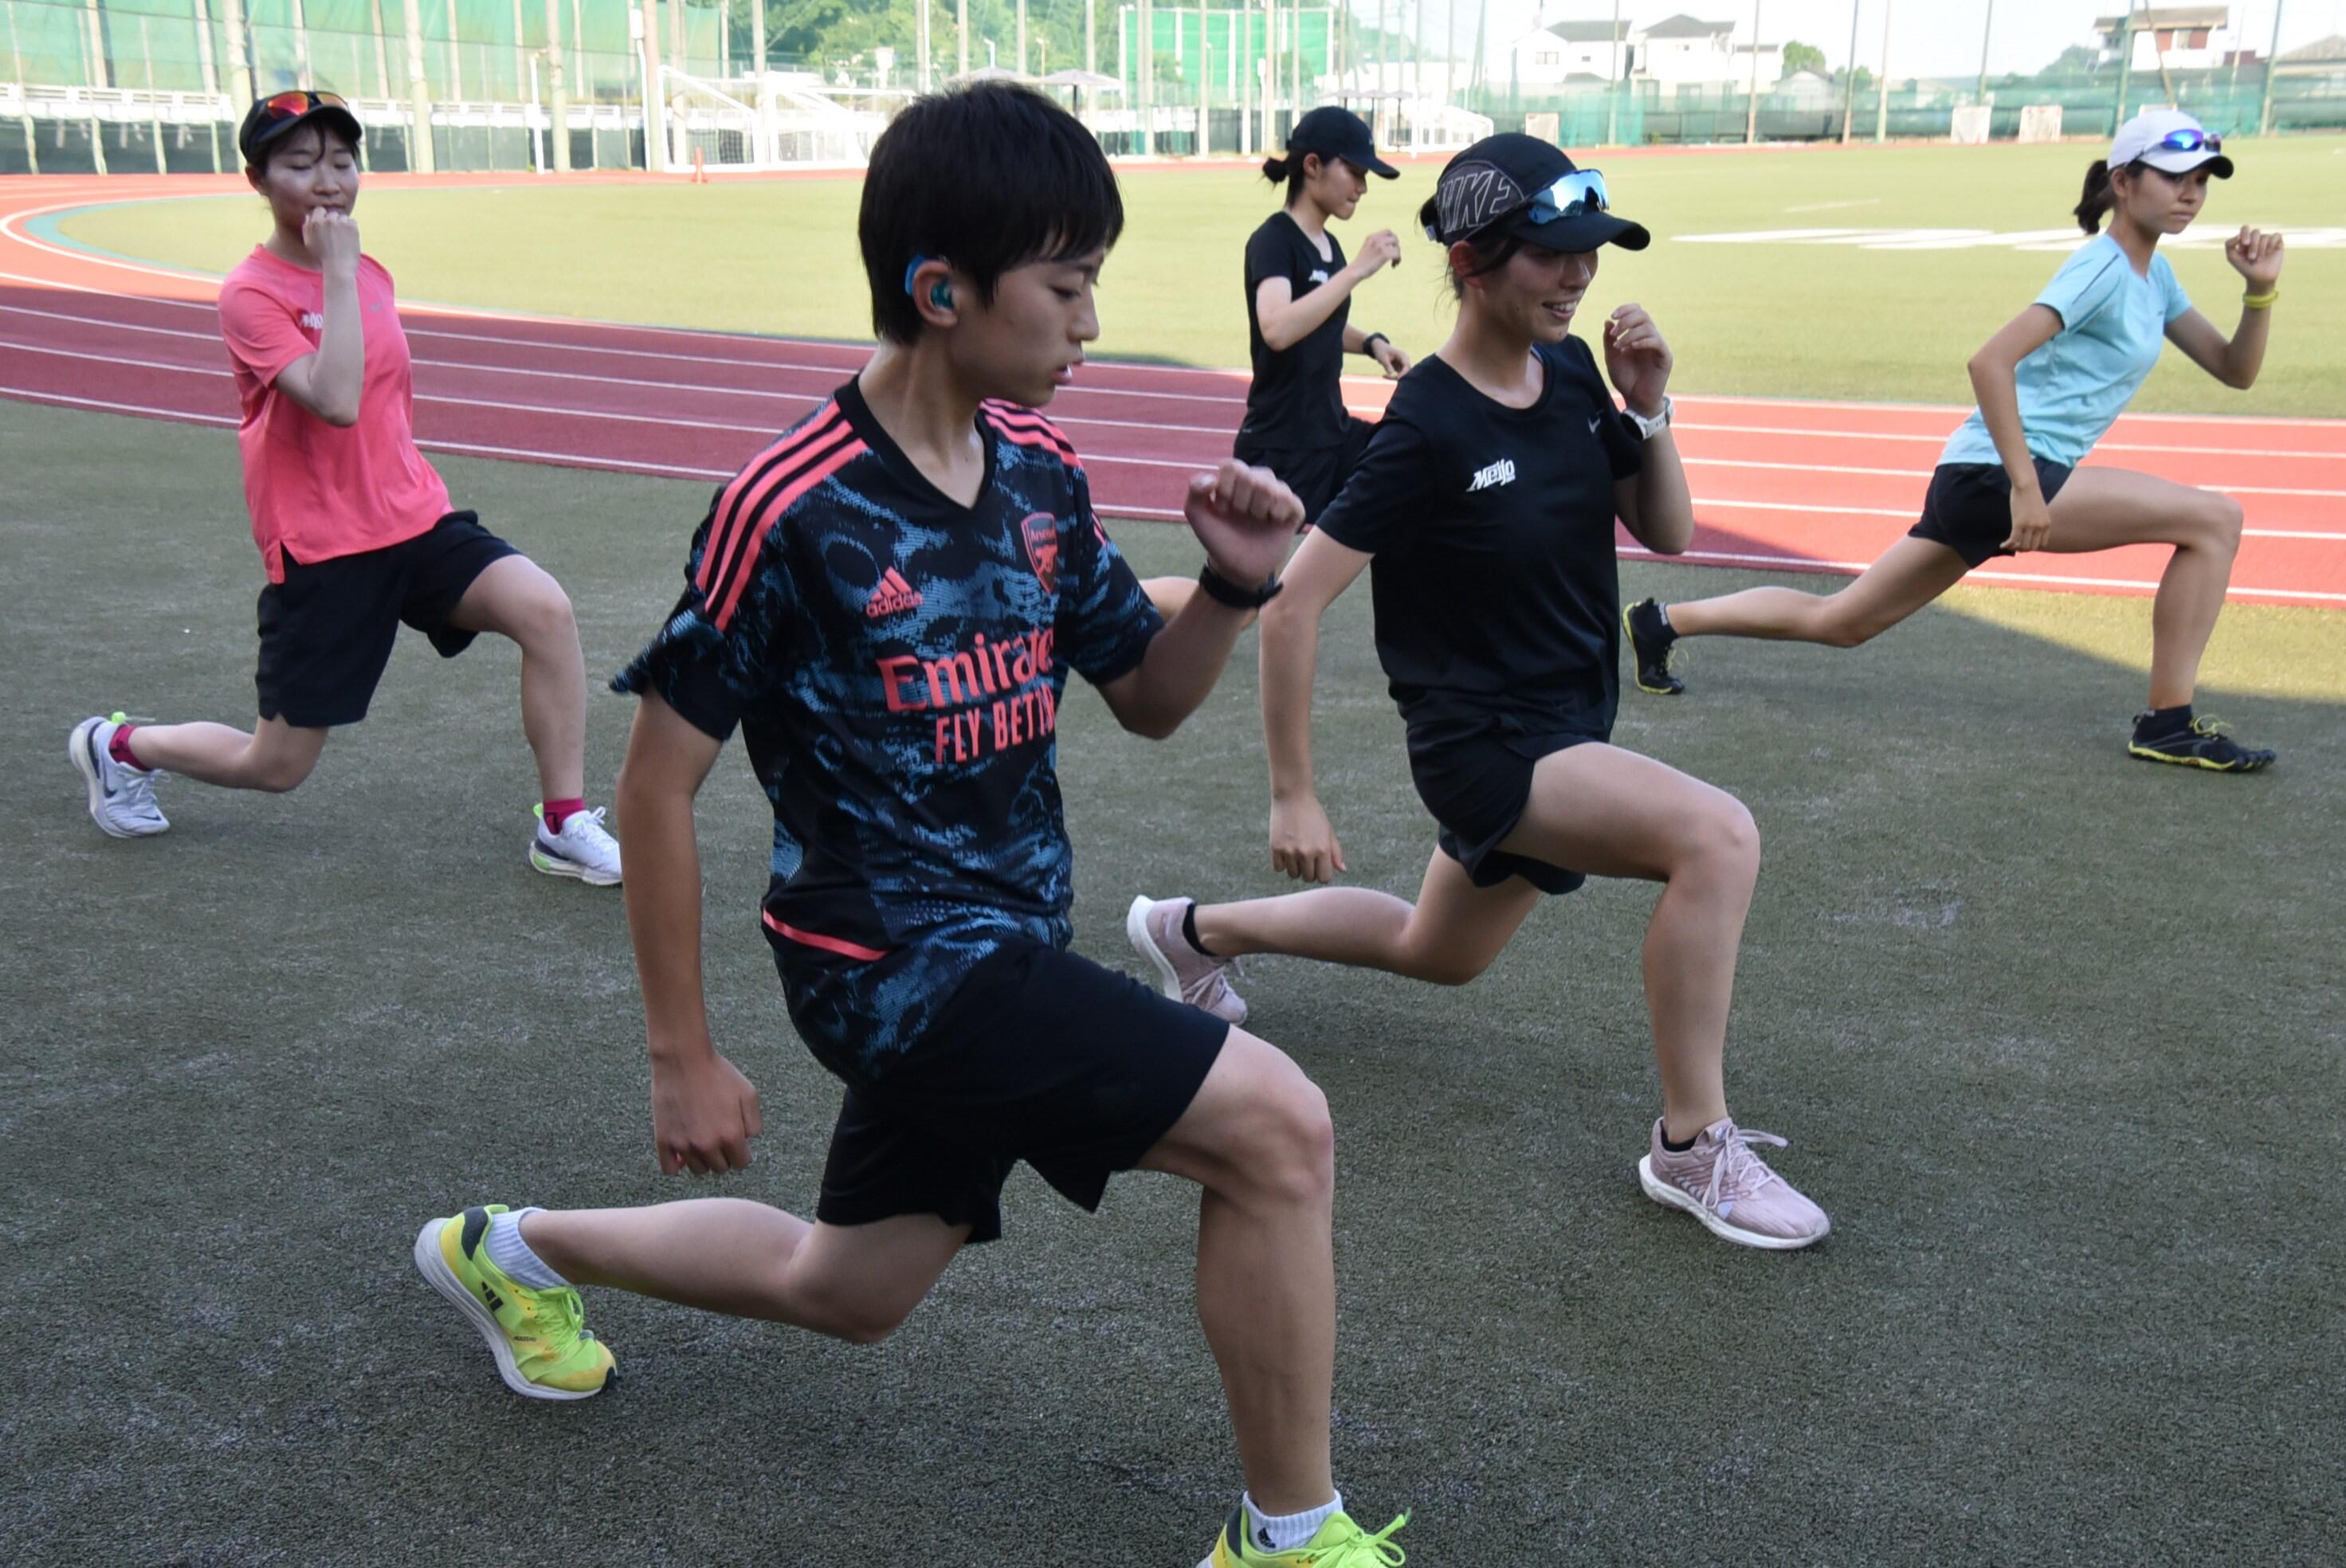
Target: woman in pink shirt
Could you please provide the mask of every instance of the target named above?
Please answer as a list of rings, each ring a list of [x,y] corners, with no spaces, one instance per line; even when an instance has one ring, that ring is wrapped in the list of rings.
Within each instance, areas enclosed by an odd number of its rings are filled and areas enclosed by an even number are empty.
[[[443,657],[454,657],[485,630],[520,645],[522,727],[536,758],[544,794],[528,855],[537,871],[606,886],[620,881],[619,847],[582,798],[586,677],[571,606],[556,581],[464,511],[452,510],[445,487],[413,439],[411,361],[388,271],[362,253],[352,210],[361,180],[354,152],[362,127],[334,95],[294,90],[254,103],[239,133],[248,181],[271,206],[273,231],[224,281],[219,309],[241,402],[240,446],[247,503],[269,582],[259,600],[258,724],[250,733],[218,723],[145,724],[93,717],[74,728],[68,753],[87,782],[91,816],[110,836],[148,837],[169,826],[154,801],[153,780],[164,769],[229,788],[290,791],[312,771],[332,727],[362,720],[403,622],[425,634]]]

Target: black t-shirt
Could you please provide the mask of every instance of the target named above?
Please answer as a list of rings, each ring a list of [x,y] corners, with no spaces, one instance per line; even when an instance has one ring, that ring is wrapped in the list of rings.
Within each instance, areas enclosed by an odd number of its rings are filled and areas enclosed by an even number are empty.
[[[1286,279],[1296,299],[1328,282],[1347,262],[1335,235],[1328,233],[1329,255],[1324,259],[1293,218],[1282,210],[1270,215],[1250,238],[1245,253],[1245,291],[1253,376],[1239,438],[1250,447],[1271,450],[1325,448],[1342,443],[1349,417],[1339,385],[1350,298],[1341,302],[1316,330],[1284,351],[1272,351],[1264,341],[1257,314],[1257,290],[1266,279]]]
[[[1615,404],[1586,344],[1573,337],[1535,350],[1546,373],[1539,401],[1519,411],[1488,399],[1435,355],[1421,360],[1402,380],[1362,462],[1318,526],[1338,543],[1372,555],[1376,646],[1394,698],[1412,727],[1457,723],[1524,736],[1608,734],[1617,702],[1618,596],[1614,484],[1640,471],[1643,443]]]

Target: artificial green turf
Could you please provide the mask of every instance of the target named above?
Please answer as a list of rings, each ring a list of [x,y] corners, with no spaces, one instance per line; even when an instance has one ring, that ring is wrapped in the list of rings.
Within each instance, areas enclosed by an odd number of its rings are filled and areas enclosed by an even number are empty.
[[[1255,1030],[1290,1048],[1329,1093],[1340,1135],[1338,1477],[1372,1522],[1407,1505],[1412,1563],[2315,1563],[2333,1558],[2346,1454],[2337,1382],[2346,1257],[2327,1183],[2345,1152],[2335,936],[2346,920],[2346,686],[2331,612],[2233,607],[2217,636],[2221,669],[2305,667],[2297,698],[2205,694],[2283,758],[2270,775],[2222,779],[2125,759],[2147,604],[1980,590],[1852,654],[1768,644],[1700,646],[1684,699],[1628,698],[1618,738],[1738,792],[1766,836],[1729,1059],[1738,1114],[1795,1140],[1779,1164],[1833,1212],[1830,1241],[1789,1257],[1730,1249],[1639,1196],[1630,1173],[1656,1103],[1637,963],[1649,888],[1607,883],[1541,909],[1487,976],[1459,991],[1278,960],[1246,976]],[[588,1304],[626,1380],[589,1404],[547,1408],[506,1394],[475,1337],[410,1270],[414,1227],[463,1203],[638,1204],[710,1189],[807,1206],[837,1093],[788,1031],[754,914],[768,844],[765,805],[734,748],[704,791],[709,983],[716,1035],[764,1092],[760,1164],[716,1189],[656,1176],[638,1004],[617,896],[536,876],[523,863],[531,783],[503,644],[444,663],[405,636],[367,725],[337,735],[312,780],[283,798],[163,784],[173,831],[148,843],[102,839],[62,748],[87,712],[249,716],[256,569],[226,433],[0,403],[0,532],[11,569],[0,850],[0,1126],[9,1170],[0,1272],[0,1563],[1187,1563],[1201,1553],[1239,1484],[1188,1288],[1193,1200],[1169,1178],[1121,1180],[1095,1220],[1018,1176],[1005,1243],[964,1257],[898,1338],[865,1350],[604,1292]],[[1077,947],[1117,965],[1131,893],[1269,893],[1251,640],[1206,708],[1168,744],[1123,736],[1088,696],[1066,706],[1061,761],[1078,866]],[[566,583],[596,670],[617,665],[666,613],[706,486],[441,459],[454,491]],[[1353,593],[1331,614],[1317,713],[1321,777],[1359,882],[1410,892],[1431,846]],[[1624,585],[1668,597],[1768,578],[1634,563]],[[629,708],[604,696],[590,715],[591,792],[606,799]],[[1144,571],[1195,565],[1178,531],[1129,523],[1117,535]]]
[[[1813,227],[2056,229],[2066,224],[2093,148],[2072,145],[1693,151],[1662,156],[1586,154],[1607,170],[1618,209],[1650,225],[1658,242],[1641,255],[1608,250],[1590,302],[1598,311],[1632,298],[1651,309],[1677,351],[1681,391],[1969,403],[1964,361],[1992,332],[2032,300],[2062,257],[2001,249],[1907,252],[1834,247],[1679,244],[1671,236]],[[372,190],[359,210],[370,249],[393,270],[407,299],[843,339],[868,335],[869,296],[852,238],[861,181],[847,176],[775,182]],[[1104,278],[1100,354],[1218,366],[1247,363],[1240,259],[1246,236],[1276,205],[1276,194],[1242,165],[1125,173],[1128,226]],[[2275,414],[2346,415],[2346,251],[2306,249],[2290,257],[2263,379],[2244,397],[2168,353],[2136,401],[2137,408]],[[1426,162],[1374,188],[1343,237],[1389,226],[1402,237],[1405,261],[1356,292],[1353,318],[1419,354],[1439,346],[1451,321],[1433,245],[1412,222],[1437,172]],[[2337,225],[2346,140],[2306,137],[2242,143],[2236,178],[2217,184],[2201,224],[2211,229]],[[107,249],[220,272],[265,232],[266,218],[250,195],[112,207],[66,219],[66,233]],[[2177,253],[2177,274],[2227,332],[2238,319],[2239,276],[2212,250]]]

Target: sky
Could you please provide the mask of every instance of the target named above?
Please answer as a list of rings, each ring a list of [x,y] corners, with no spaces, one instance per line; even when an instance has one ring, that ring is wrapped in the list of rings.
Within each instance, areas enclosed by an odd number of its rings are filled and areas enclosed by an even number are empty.
[[[1859,63],[1882,70],[1884,12],[1890,12],[1888,52],[1891,76],[1964,75],[1977,70],[1990,0],[1854,0],[1859,13]],[[1987,58],[1990,73],[2031,72],[2045,65],[2071,44],[2092,44],[2095,19],[2125,10],[2128,0],[1995,0]],[[1398,32],[1403,10],[1415,25],[1423,5],[1423,36],[1433,56],[1447,55],[1451,6],[1455,5],[1459,56],[1470,53],[1479,11],[1487,5],[1490,47],[1494,55],[1535,26],[1562,20],[1606,22],[1614,15],[1612,0],[1384,0]],[[2270,45],[2276,4],[2282,7],[2282,52],[2334,34],[2346,34],[2346,0],[2232,0],[2229,7],[2244,46],[2262,54]],[[1852,0],[1759,0],[1760,41],[1774,45],[1792,38],[1821,46],[1835,69],[1849,59]],[[1736,40],[1742,44],[1751,39],[1754,0],[1683,0],[1677,4],[1621,0],[1623,20],[1647,24],[1678,14],[1736,23]],[[1380,0],[1352,0],[1357,15],[1372,25]]]

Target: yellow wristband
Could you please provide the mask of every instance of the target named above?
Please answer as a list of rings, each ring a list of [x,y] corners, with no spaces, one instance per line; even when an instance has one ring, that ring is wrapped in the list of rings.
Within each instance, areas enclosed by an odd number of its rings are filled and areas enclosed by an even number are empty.
[[[2262,310],[2270,308],[2280,296],[2276,286],[2263,293],[2245,293],[2242,301],[2244,308],[2249,310]]]

